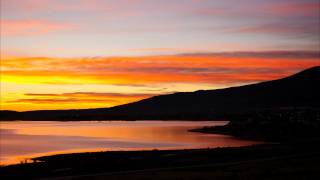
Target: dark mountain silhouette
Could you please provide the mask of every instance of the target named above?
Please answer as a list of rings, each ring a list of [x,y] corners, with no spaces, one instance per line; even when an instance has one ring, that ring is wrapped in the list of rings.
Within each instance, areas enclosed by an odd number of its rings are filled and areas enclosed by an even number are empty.
[[[0,111],[1,120],[11,120],[15,119],[26,120],[104,120],[120,119],[127,120],[150,119],[219,119],[228,117],[232,115],[265,109],[298,108],[319,108],[320,96],[320,66],[316,66],[285,78],[281,79],[243,86],[212,90],[203,90],[192,92],[183,92],[166,95],[162,95],[153,97],[136,102],[109,108],[88,109],[80,110],[48,110],[20,112],[10,111]]]

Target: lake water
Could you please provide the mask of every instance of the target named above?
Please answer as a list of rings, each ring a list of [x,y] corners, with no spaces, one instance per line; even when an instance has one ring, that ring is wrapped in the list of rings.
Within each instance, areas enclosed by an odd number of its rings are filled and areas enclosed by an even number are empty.
[[[46,121],[14,121],[10,122],[0,122],[0,156],[1,164],[7,164],[18,163],[27,158],[46,155],[77,152],[117,150],[131,150],[154,149],[182,149],[197,148],[241,146],[254,144],[257,142],[241,140],[225,135],[221,135],[197,133],[187,131],[190,129],[206,126],[225,125],[227,121],[132,121],[80,121],[68,122]]]

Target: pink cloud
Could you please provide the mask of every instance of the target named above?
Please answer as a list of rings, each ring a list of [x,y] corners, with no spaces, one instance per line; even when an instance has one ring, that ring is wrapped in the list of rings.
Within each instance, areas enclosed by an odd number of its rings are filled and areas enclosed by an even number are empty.
[[[306,30],[302,27],[294,27],[286,25],[278,25],[271,24],[267,25],[261,25],[248,27],[242,28],[239,29],[238,32],[249,33],[298,33],[303,32]]]
[[[20,36],[37,35],[41,35],[69,30],[75,28],[75,25],[67,23],[63,23],[44,20],[1,20],[1,34],[2,32],[4,36]]]
[[[206,8],[198,9],[194,12],[201,15],[210,15],[208,16],[215,15],[223,15],[227,13],[225,9],[221,8],[214,8],[210,7],[212,8]]]
[[[5,8],[10,9],[22,11],[46,11],[50,10],[59,11],[78,11],[90,9],[93,10],[100,9],[98,0],[78,0],[77,4],[76,5],[72,3],[68,3],[68,1],[45,0],[25,0],[21,1],[15,0],[3,0],[4,1],[3,3]]]
[[[234,33],[232,32],[241,33],[250,33],[274,35],[282,35],[280,36],[286,35],[290,35],[299,36],[303,35],[303,36],[307,35],[312,36],[316,35],[319,31],[319,27],[317,26],[312,26],[308,24],[303,24],[283,23],[274,23],[270,24],[252,25],[250,26],[237,28],[235,29],[230,29],[225,31],[228,32]]]
[[[320,4],[319,2],[315,2],[313,3],[288,3],[279,5],[275,5],[268,8],[269,11],[270,9],[270,12],[279,15],[285,15],[292,16],[296,15],[301,16],[314,16],[318,15],[319,17],[320,9]]]
[[[90,15],[93,15],[101,13],[108,14],[114,14],[118,15],[119,14],[125,16],[131,16],[137,14],[141,15],[146,13],[142,11],[136,11],[132,10],[136,7],[140,8],[139,7],[143,0],[118,0],[114,1],[96,0],[79,0],[75,1],[65,0],[22,0],[24,1],[18,0],[2,0],[4,9],[9,12],[37,13],[41,14],[45,12],[62,13],[90,13]]]

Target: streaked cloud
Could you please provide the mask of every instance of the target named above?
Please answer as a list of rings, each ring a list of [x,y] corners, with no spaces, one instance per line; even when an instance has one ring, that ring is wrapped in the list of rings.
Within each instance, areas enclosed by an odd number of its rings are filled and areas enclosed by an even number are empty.
[[[44,20],[10,20],[6,19],[0,21],[1,25],[1,34],[2,32],[4,36],[29,36],[42,35],[59,32],[67,30],[75,29],[75,25],[70,24],[66,23],[57,22]]]
[[[38,99],[34,98],[36,99],[19,99],[11,101],[6,102],[9,103],[34,103],[39,105],[42,104],[60,103],[71,103],[73,104],[81,102],[82,103],[106,103],[104,104],[111,103],[112,103],[116,100],[112,100],[108,99],[109,100],[103,99],[85,99],[67,98],[62,99],[52,98]],[[107,108],[107,105],[106,106]]]
[[[259,25],[255,25],[241,28],[237,29],[230,30],[230,32],[244,33],[251,34],[260,34],[272,36],[273,35],[283,36],[300,37],[312,37],[316,36],[316,33],[320,31],[320,27],[318,26],[310,26],[303,24],[292,23],[294,22],[290,23],[286,23],[288,24],[282,23],[275,23]]]
[[[109,104],[115,105],[135,101],[157,95],[158,94],[136,94],[114,93],[107,93],[87,92],[76,92],[72,93],[51,94],[39,93],[28,93],[24,94],[25,98],[21,98],[13,100],[8,101],[5,103],[23,103],[40,104],[63,103],[72,103],[70,104],[79,103],[104,103],[106,108],[107,107],[111,105]]]
[[[267,8],[266,9],[271,11],[268,11],[277,15],[284,16],[317,16],[319,15],[320,7],[320,2],[318,1],[311,1],[309,2],[305,1],[302,1],[298,2],[281,2],[277,4],[271,5]]]
[[[179,55],[186,56],[206,56],[225,57],[240,57],[245,58],[243,57],[251,58],[249,57],[262,58],[271,58],[269,59],[276,58],[280,58],[278,59],[285,58],[289,58],[293,60],[295,59],[299,60],[308,59],[319,59],[320,57],[320,51],[259,51],[246,51],[240,51],[238,52],[230,52],[210,53],[195,53],[181,54]]]
[[[3,74],[3,81],[19,83],[29,83],[44,84],[48,83],[67,84],[77,84],[81,83],[92,84],[116,84],[120,85],[135,84],[139,85],[144,84],[179,83],[211,83],[215,84],[226,83],[247,83],[272,79],[286,75],[297,70],[320,64],[319,59],[319,52],[303,51],[292,52],[286,51],[273,52],[245,52],[223,53],[191,54],[186,54],[166,56],[121,57],[78,58],[61,59],[57,58],[21,58],[17,59],[3,60],[2,66]]]
[[[143,98],[153,96],[158,94],[141,94],[135,93],[135,94],[117,93],[110,93],[92,92],[72,92],[74,93],[70,93],[52,94],[32,93],[28,93],[24,94],[25,96],[44,97],[90,97],[105,98],[114,97],[133,98]]]

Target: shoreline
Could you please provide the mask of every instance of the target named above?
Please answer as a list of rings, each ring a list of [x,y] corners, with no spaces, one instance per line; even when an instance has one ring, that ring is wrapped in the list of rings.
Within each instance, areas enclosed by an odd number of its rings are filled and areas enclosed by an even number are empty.
[[[119,172],[158,169],[183,167],[187,168],[200,167],[204,165],[216,166],[225,165],[246,161],[264,161],[264,159],[290,157],[295,158],[296,155],[311,155],[315,153],[315,157],[320,157],[320,139],[306,141],[272,144],[265,144],[237,147],[213,148],[174,150],[156,150],[130,151],[117,151],[93,152],[62,154],[32,158],[34,163],[18,164],[0,167],[0,174],[1,179],[18,179],[22,177],[35,178],[61,177],[68,176],[80,176],[101,173],[111,174]]]
[[[209,126],[196,129],[190,129],[189,131],[193,132],[229,135],[240,139],[262,141],[266,143],[256,145],[237,147],[211,148],[196,149],[168,150],[118,151],[96,152],[61,154],[33,158],[34,163],[19,164],[6,166],[0,168],[0,179],[24,179],[47,178],[76,179],[85,179],[85,177],[93,177],[93,179],[110,179],[114,176],[115,179],[125,179],[136,180],[129,177],[122,177],[127,173],[133,173],[136,179],[165,179],[169,177],[176,179],[183,177],[188,180],[197,179],[200,177],[205,180],[214,178],[219,179],[243,179],[242,176],[247,177],[255,177],[251,179],[261,179],[270,174],[270,179],[302,179],[310,175],[310,179],[316,179],[313,177],[319,177],[320,166],[317,164],[320,160],[320,147],[319,128],[320,116],[319,112],[307,111],[296,112],[290,111],[274,111],[272,112],[260,112],[241,116],[231,121],[226,125],[222,126],[209,127]],[[228,177],[230,174],[234,174],[236,172],[237,176]],[[142,173],[143,175],[136,175],[136,172]],[[153,175],[159,173],[159,178]],[[279,167],[274,170],[274,167]]]

